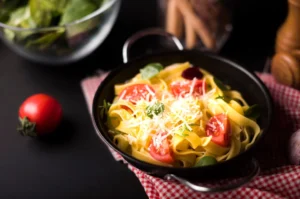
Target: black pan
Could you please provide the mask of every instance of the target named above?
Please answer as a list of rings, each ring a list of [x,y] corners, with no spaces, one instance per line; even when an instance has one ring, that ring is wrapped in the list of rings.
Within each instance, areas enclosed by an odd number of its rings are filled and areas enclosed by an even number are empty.
[[[260,142],[262,137],[266,134],[271,123],[273,105],[271,97],[268,90],[260,79],[253,73],[247,70],[243,67],[233,62],[219,56],[205,53],[198,51],[183,50],[179,40],[173,36],[159,29],[149,29],[137,33],[127,40],[123,49],[124,64],[109,73],[97,90],[93,102],[93,121],[98,135],[104,143],[118,152],[129,163],[150,175],[170,180],[176,180],[184,184],[197,191],[206,192],[218,192],[233,189],[241,186],[253,179],[259,172],[259,165],[252,153]],[[158,62],[166,66],[174,63],[187,61],[208,71],[225,83],[229,85],[234,89],[240,91],[249,104],[259,104],[261,108],[261,115],[258,122],[262,130],[261,136],[257,140],[255,144],[246,151],[227,161],[215,165],[195,168],[173,168],[154,165],[141,161],[125,153],[116,147],[109,136],[107,127],[105,125],[105,121],[101,120],[99,106],[102,105],[104,100],[111,102],[114,97],[114,84],[123,83],[139,73],[139,69],[149,63]],[[138,39],[147,35],[152,35],[154,34],[163,35],[171,37],[175,42],[179,50],[170,52],[160,53],[140,57],[130,61],[127,60],[127,49]],[[228,184],[224,186],[211,188],[190,183],[193,181],[216,180],[232,177],[242,177],[242,178],[233,184]]]

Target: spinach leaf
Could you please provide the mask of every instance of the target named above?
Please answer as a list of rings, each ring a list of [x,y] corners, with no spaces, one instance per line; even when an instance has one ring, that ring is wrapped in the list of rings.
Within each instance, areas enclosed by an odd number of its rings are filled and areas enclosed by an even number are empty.
[[[155,115],[158,115],[164,112],[164,104],[159,102],[157,102],[151,106],[147,106],[146,109],[146,115],[150,118],[152,119],[155,113]]]
[[[50,25],[51,23],[52,18],[51,5],[48,0],[30,0],[29,3],[31,17],[33,18],[38,27],[46,27]]]
[[[30,23],[26,22],[30,19],[30,10],[28,6],[24,6],[17,9],[13,12],[10,15],[10,17],[7,23],[9,25],[18,27],[29,28],[34,28],[35,26],[35,24],[34,23]]]
[[[98,7],[93,1],[89,0],[71,0],[69,4],[67,6],[61,18],[59,25],[65,25],[65,24],[73,22],[84,17],[98,9]]]
[[[256,105],[253,105],[246,110],[245,113],[244,113],[246,117],[253,119],[257,119],[260,115],[260,109],[259,105],[255,104]]]
[[[92,0],[98,7],[102,6],[107,0]]]
[[[226,91],[230,90],[230,87],[226,86],[223,82],[215,77],[214,76],[214,81],[219,88],[224,91]]]
[[[32,19],[30,15],[30,10],[28,6],[24,6],[17,9],[13,12],[12,12],[8,21],[7,24],[12,26],[26,28],[36,28],[36,24],[35,23]],[[9,29],[4,29],[4,33],[6,37],[8,40],[12,40],[16,39],[21,40],[33,33],[29,31],[23,31],[19,32],[13,31]]]
[[[0,22],[6,23],[9,19],[10,14],[21,5],[19,4],[23,2],[20,0],[0,0]]]
[[[29,48],[29,47],[36,46],[41,50],[45,49],[51,45],[55,41],[65,32],[63,28],[62,29],[55,32],[48,33],[42,36],[37,39],[33,40],[29,40],[26,44],[25,46]]]
[[[163,66],[159,63],[151,63],[147,65],[142,69],[140,69],[140,71],[142,79],[150,79],[158,74],[163,68]]]

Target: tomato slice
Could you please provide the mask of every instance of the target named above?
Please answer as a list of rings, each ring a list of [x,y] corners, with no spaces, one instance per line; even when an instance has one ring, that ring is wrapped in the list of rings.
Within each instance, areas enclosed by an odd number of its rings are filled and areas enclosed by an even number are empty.
[[[150,86],[146,84],[134,84],[125,88],[120,94],[120,99],[128,100],[129,101],[134,104],[136,104],[136,102],[143,99],[145,100],[149,99],[150,101],[153,96],[154,98],[155,92],[155,90]]]
[[[230,138],[229,140],[230,134],[230,123],[228,118],[226,114],[219,114],[210,118],[210,119],[206,125],[206,133],[208,136],[212,136],[212,141],[217,144],[224,147],[227,147],[229,144]]]
[[[192,91],[192,95],[195,96],[201,96],[203,93],[203,89],[205,93],[206,91],[206,84],[204,85],[202,84],[206,83],[202,80],[201,80],[195,79],[197,80],[190,80],[176,81],[172,83],[171,84],[171,88],[172,94],[176,97],[184,97],[189,94],[191,90],[191,86],[193,86]],[[194,81],[196,82],[193,82]]]
[[[150,151],[150,155],[156,160],[165,163],[170,164],[174,162],[174,159],[172,155],[172,151],[170,147],[169,141],[166,137],[159,145],[160,146],[155,146],[152,138],[151,143],[149,147]]]

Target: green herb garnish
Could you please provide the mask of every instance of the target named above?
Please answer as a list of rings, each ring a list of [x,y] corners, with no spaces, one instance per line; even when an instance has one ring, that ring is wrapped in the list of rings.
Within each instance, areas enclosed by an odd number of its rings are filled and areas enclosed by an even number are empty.
[[[214,99],[220,99],[225,100],[224,96],[220,96],[220,95]]]
[[[142,79],[150,79],[155,76],[162,70],[163,70],[164,67],[159,63],[151,63],[147,65],[142,69],[140,69],[140,71]]]
[[[106,101],[105,99],[103,102],[103,106],[99,106],[100,110],[100,118],[103,119],[104,119],[104,118],[108,113],[110,106],[111,108],[111,103],[107,102]]]
[[[220,80],[215,77],[214,76],[214,81],[217,86],[223,91],[226,91],[230,90],[230,87],[226,85]]]
[[[231,98],[230,98],[226,96],[220,96],[220,95],[214,99],[221,99],[228,103],[230,102]]]
[[[179,128],[180,129],[174,132],[180,136],[185,137],[189,135],[188,132],[191,132],[191,130],[189,130],[185,124]],[[194,126],[192,125],[196,126],[196,124],[189,124],[190,126]]]
[[[205,156],[201,158],[195,165],[195,167],[199,167],[213,165],[217,164],[219,162],[216,160],[217,159],[211,156]]]
[[[150,106],[147,106],[146,109],[146,115],[152,119],[154,115],[158,115],[163,113],[164,111],[164,104],[159,102],[156,102],[156,103]]]
[[[257,119],[260,115],[260,109],[259,105],[255,104],[256,105],[253,105],[246,110],[244,114],[246,117],[253,119]]]

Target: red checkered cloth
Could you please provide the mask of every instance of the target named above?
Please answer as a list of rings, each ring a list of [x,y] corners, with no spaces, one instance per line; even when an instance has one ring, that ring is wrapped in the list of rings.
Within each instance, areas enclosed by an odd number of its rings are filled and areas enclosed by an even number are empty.
[[[123,161],[127,164],[129,169],[136,175],[144,188],[146,193],[150,199],[202,199],[215,199],[220,198],[224,199],[253,198],[276,199],[290,198],[293,199],[300,199],[300,166],[291,165],[289,161],[289,153],[288,149],[290,136],[300,128],[300,92],[289,87],[277,83],[271,75],[267,74],[257,73],[269,89],[274,101],[275,109],[275,119],[269,132],[262,141],[261,147],[256,150],[258,154],[255,154],[262,168],[262,172],[253,180],[243,187],[230,191],[219,193],[204,193],[196,192],[181,184],[172,181],[168,181],[148,175],[140,170],[129,164],[115,151],[109,148],[112,154],[117,161]],[[89,111],[91,112],[92,103],[95,91],[107,74],[101,71],[97,76],[84,79],[81,83],[82,89],[87,102]]]

